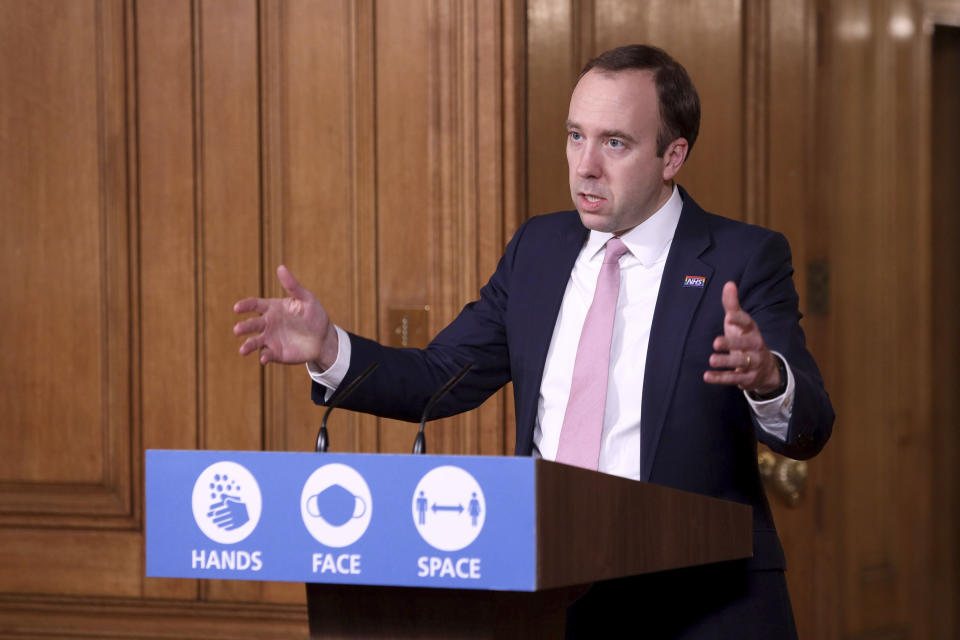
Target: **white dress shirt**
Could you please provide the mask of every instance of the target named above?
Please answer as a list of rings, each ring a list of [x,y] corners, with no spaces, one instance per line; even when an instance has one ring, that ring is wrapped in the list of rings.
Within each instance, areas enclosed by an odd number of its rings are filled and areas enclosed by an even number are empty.
[[[679,190],[675,187],[666,204],[644,222],[620,237],[629,250],[620,260],[621,280],[611,347],[610,371],[599,462],[599,471],[636,479],[640,478],[640,421],[644,370],[653,315],[663,270],[682,207]],[[570,275],[547,355],[541,386],[533,442],[535,455],[552,460],[556,457],[561,427],[571,384],[574,362],[581,329],[593,297],[606,242],[613,234],[591,231]],[[745,394],[761,428],[784,441],[793,404],[794,384],[792,372],[787,362],[787,389],[783,395],[767,401],[755,401]],[[327,388],[327,400],[346,374],[350,359],[349,335],[337,326],[339,350],[335,364],[324,372],[308,362],[307,367],[312,379]]]

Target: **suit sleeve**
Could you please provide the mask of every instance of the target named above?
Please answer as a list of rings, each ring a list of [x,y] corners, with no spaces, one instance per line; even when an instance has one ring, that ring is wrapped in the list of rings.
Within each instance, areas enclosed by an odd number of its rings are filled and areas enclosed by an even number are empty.
[[[742,309],[747,311],[758,325],[768,347],[783,354],[792,370],[795,381],[794,403],[786,439],[782,441],[755,425],[757,439],[776,452],[795,459],[806,459],[818,454],[830,437],[834,420],[834,413],[818,367],[806,347],[805,337],[800,325],[799,300],[793,282],[793,270],[789,245],[782,234],[771,233],[759,244],[758,249],[748,260],[738,287]]]
[[[479,299],[466,305],[452,323],[442,330],[425,349],[392,348],[350,333],[352,351],[350,365],[344,381],[348,382],[374,361],[380,366],[343,404],[344,408],[385,417],[409,421],[419,421],[424,407],[433,393],[466,364],[471,363],[471,370],[434,409],[431,418],[445,417],[475,408],[511,379],[504,317],[516,251],[526,226],[522,226],[511,240],[492,277],[481,290]],[[325,388],[313,382],[312,396],[315,403],[324,405]]]

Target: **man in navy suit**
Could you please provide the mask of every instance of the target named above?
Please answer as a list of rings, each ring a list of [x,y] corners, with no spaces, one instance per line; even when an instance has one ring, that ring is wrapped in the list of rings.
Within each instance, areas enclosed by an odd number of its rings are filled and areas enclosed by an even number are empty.
[[[568,612],[568,637],[596,637],[605,630],[633,628],[652,638],[796,638],[784,576],[785,560],[757,469],[757,441],[796,459],[816,455],[830,436],[834,415],[817,368],[804,343],[788,244],[782,235],[704,212],[673,180],[693,147],[699,129],[700,101],[684,69],[659,48],[635,45],[608,51],[587,64],[572,94],[567,125],[569,181],[576,210],[531,218],[516,232],[492,277],[471,304],[423,350],[387,348],[334,326],[317,300],[281,265],[277,275],[290,296],[283,299],[245,299],[234,310],[258,314],[235,325],[236,335],[251,334],[239,349],[243,355],[259,350],[261,362],[308,363],[315,401],[325,403],[339,384],[375,361],[381,366],[343,406],[408,421],[418,419],[429,396],[467,362],[473,365],[468,375],[436,408],[436,417],[473,409],[510,380],[514,383],[517,420],[515,454],[557,459],[582,327],[591,304],[608,241],[615,236],[627,249],[618,260],[620,279],[613,324],[599,449],[593,469],[748,504],[754,512],[754,556],[747,560],[595,584]]]

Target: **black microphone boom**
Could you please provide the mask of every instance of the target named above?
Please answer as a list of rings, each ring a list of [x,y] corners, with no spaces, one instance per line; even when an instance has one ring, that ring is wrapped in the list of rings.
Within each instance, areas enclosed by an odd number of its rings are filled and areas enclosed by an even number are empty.
[[[430,399],[424,409],[418,432],[415,441],[413,449],[413,454],[421,454],[426,453],[426,446],[425,441],[424,428],[430,412],[436,403],[454,387],[466,374],[472,366],[472,362],[464,366],[437,391]]]
[[[329,440],[326,425],[328,417],[332,411],[342,403],[377,367],[379,363],[373,362],[352,381],[346,386],[334,393],[332,400],[323,416],[321,425],[318,431],[316,442],[316,452],[327,452],[329,445]]]

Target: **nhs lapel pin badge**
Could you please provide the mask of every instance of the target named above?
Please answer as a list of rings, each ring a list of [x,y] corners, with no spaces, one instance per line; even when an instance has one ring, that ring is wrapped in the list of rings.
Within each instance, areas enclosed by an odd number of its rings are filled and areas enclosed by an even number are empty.
[[[683,283],[683,287],[688,288],[705,288],[706,278],[707,277],[703,276],[686,275]]]

